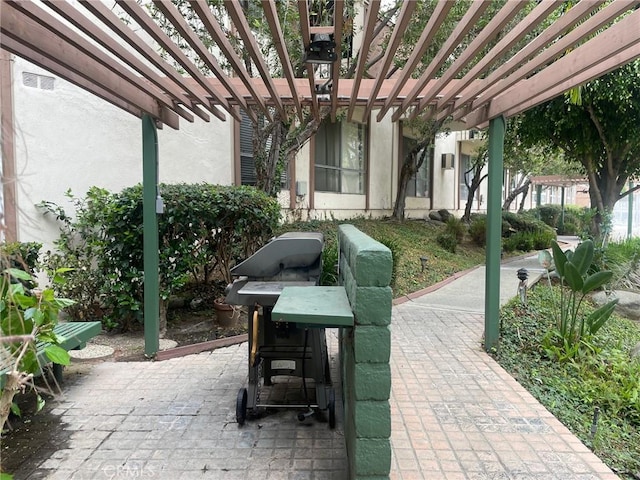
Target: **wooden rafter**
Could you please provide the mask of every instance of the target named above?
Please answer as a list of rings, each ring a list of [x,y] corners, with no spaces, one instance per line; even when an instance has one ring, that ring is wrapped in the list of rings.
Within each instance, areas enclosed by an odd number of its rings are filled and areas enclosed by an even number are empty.
[[[244,43],[249,54],[260,74],[266,86],[275,106],[283,118],[287,117],[280,97],[276,93],[276,89],[273,80],[253,34],[252,34],[247,20],[243,14],[241,6],[239,2],[225,2],[225,6],[237,31]],[[191,2],[200,4],[202,0],[195,2]]]
[[[460,93],[476,79],[480,77],[492,64],[496,62],[519,41],[532,31],[553,11],[565,1],[563,0],[543,0],[517,25],[502,38],[495,47],[476,64],[460,81],[456,89],[452,89],[438,101],[438,106],[441,107],[436,116],[437,120],[441,120],[452,113],[452,108],[449,107],[444,110],[442,108],[453,100],[454,96]]]
[[[331,120],[335,122],[337,113],[337,94],[339,87],[340,71],[340,67],[342,59],[342,38],[344,19],[344,8],[345,4],[344,0],[334,0],[334,7],[333,19],[334,29],[334,38],[336,45],[336,50],[338,58],[331,68],[331,83],[332,87],[331,94],[331,110],[330,112]]]
[[[563,2],[559,0],[542,0],[517,24],[509,27],[523,3],[511,0],[482,28],[477,24],[491,0],[475,0],[428,66],[420,63],[455,2],[440,0],[397,79],[389,78],[394,58],[418,2],[404,1],[395,23],[384,23],[390,34],[386,49],[375,58],[377,75],[366,80],[369,49],[383,24],[377,20],[382,0],[370,0],[364,19],[363,44],[353,71],[355,79],[343,79],[337,65],[330,68],[330,100],[317,98],[313,66],[308,66],[308,78],[295,78],[274,0],[261,1],[283,71],[283,79],[272,79],[267,63],[238,0],[226,0],[223,4],[252,64],[250,68],[228,39],[220,19],[215,17],[206,0],[190,0],[186,5],[198,16],[223,55],[215,57],[170,0],[152,0],[182,38],[175,43],[136,0],[115,0],[145,32],[140,35],[102,1],[61,2],[54,0],[0,0],[2,15],[0,20],[3,48],[38,65],[134,115],[146,115],[177,129],[180,117],[193,122],[195,114],[208,122],[210,113],[224,121],[228,114],[240,120],[239,107],[252,116],[258,108],[269,120],[275,108],[282,117],[294,107],[301,120],[304,106],[318,116],[319,106],[330,101],[330,114],[334,120],[338,108],[347,107],[350,120],[356,107],[363,108],[365,121],[370,120],[372,108],[380,108],[376,118],[379,122],[393,107],[397,109],[391,117],[395,122],[409,111],[427,117],[465,119],[470,126],[482,125],[497,115],[512,116],[640,57],[640,41],[637,33],[640,20],[639,0],[583,0],[551,20],[550,14]],[[333,34],[339,53],[342,40],[344,0],[334,1],[333,26],[310,27],[307,0],[297,0],[303,41],[306,47],[315,28]],[[503,37],[459,80],[465,66],[474,61],[492,39],[504,29]],[[524,47],[512,54],[514,47],[547,19],[551,24]],[[179,64],[169,63],[148,43],[147,34]],[[218,62],[224,56],[237,77],[230,76]],[[198,68],[201,64],[214,74],[208,77]],[[250,76],[254,66],[261,78]],[[469,31],[479,30],[474,39],[469,37]],[[423,72],[416,81],[418,68]]]
[[[214,74],[217,78],[226,79],[227,75],[220,66],[217,59],[210,52],[198,35],[192,29],[176,7],[170,1],[162,0],[154,0],[154,3],[163,14],[173,25],[187,42],[202,61]],[[260,106],[269,119],[271,117],[261,97],[255,97],[256,104]],[[240,105],[246,101],[235,91],[235,97]],[[248,77],[242,66],[239,71],[245,73],[239,75],[245,82]],[[248,81],[249,90],[252,95],[255,90],[250,86],[252,82]],[[233,63],[232,59],[228,60]],[[252,111],[251,114],[255,115]]]
[[[487,108],[481,107],[467,116],[467,122],[471,125],[477,125],[508,111],[515,111],[525,103],[529,107],[534,106],[526,103],[532,99],[537,98],[541,102],[551,99],[551,90],[561,85],[567,90],[581,84],[576,81],[584,78],[583,73],[589,71],[589,77],[585,81],[590,80],[606,73],[616,66],[622,59],[633,59],[638,52],[636,48],[640,43],[640,35],[638,35],[638,25],[640,25],[640,10],[635,10],[598,35],[579,46],[545,69],[494,99],[488,104]],[[620,56],[610,63],[606,60]]]
[[[376,98],[388,73],[391,63],[404,34],[411,19],[412,14],[416,8],[417,2],[408,1],[403,3],[398,22],[391,35],[391,38],[383,59],[379,77],[376,80],[371,100],[365,109],[364,118],[368,121],[373,105],[372,101]]]
[[[434,58],[420,77],[418,84],[403,101],[392,117],[393,122],[399,120],[408,107],[416,98],[424,86],[436,73],[445,62],[455,49],[462,41],[488,7],[491,2],[484,0],[475,0],[465,14]]]
[[[607,23],[629,7],[629,3],[621,2],[614,2],[606,8],[600,11],[559,39],[557,37],[571,28],[578,22],[600,6],[604,2],[598,1],[592,2],[580,2],[563,15],[547,29],[485,79],[482,81],[483,87],[479,89],[472,89],[456,102],[456,109],[470,102],[472,108],[477,108],[493,95],[498,95],[517,82],[563,53],[584,35],[588,35]],[[462,117],[462,113],[458,115],[454,114],[454,118]]]
[[[189,99],[175,84],[160,76],[103,30],[98,28],[87,16],[83,15],[69,3],[49,0],[45,0],[42,2],[61,16],[120,60],[163,91],[172,96],[175,110],[184,118],[190,122],[194,120],[193,115],[186,110],[179,107],[179,103],[192,107],[192,103]],[[198,109],[195,113],[208,122],[210,118],[207,113]]]
[[[481,51],[491,40],[501,33],[503,29],[528,3],[517,0],[512,0],[507,2],[482,30],[471,42],[468,46],[455,60],[452,64],[437,81],[433,89],[419,101],[416,112],[425,108],[441,91],[449,82],[449,81],[457,76]]]
[[[59,66],[56,73],[65,79],[65,69],[71,70],[74,74],[84,78],[89,82],[98,80],[103,89],[124,102],[130,104],[143,111],[154,112],[159,119],[161,109],[166,109],[167,105],[161,106],[155,98],[137,84],[130,76],[130,72],[126,72],[100,51],[32,3],[6,2],[2,12],[1,23],[2,35],[12,38],[16,42],[37,52]],[[177,114],[174,119],[165,112],[161,115],[168,119],[174,128],[178,125]],[[55,34],[40,22],[55,30]],[[92,59],[90,68],[86,58]]]
[[[307,0],[298,0],[297,3],[300,21],[301,34],[304,48],[306,52],[310,46],[311,34],[309,22],[309,8]],[[309,89],[311,97],[310,100],[312,113],[315,119],[319,120],[320,115],[319,110],[315,84],[315,73],[313,65],[309,63],[306,63],[305,68],[306,68],[309,85]]]
[[[349,106],[347,116],[348,121],[352,120],[355,107],[355,101],[358,97],[360,82],[363,76],[369,52],[369,47],[372,43],[374,27],[377,20],[380,4],[380,0],[372,0],[369,3],[365,18],[364,29],[364,34],[361,48],[359,53],[353,85],[352,96],[354,100]]]
[[[258,94],[255,85],[255,80],[249,74],[244,66],[242,61],[235,51],[222,28],[208,7],[206,1],[191,1],[190,4],[215,42],[230,63],[233,69],[242,80],[252,94],[252,97],[260,107],[267,119],[271,120],[271,113],[266,106],[263,98]]]
[[[192,111],[197,112],[198,109],[194,102],[198,102],[223,122],[226,118],[223,113],[218,110],[205,96],[192,89],[185,88],[181,75],[170,65],[150,46],[139,37],[127,26],[102,2],[95,2],[87,0],[78,0],[80,4],[84,7],[106,26],[123,39],[127,44],[133,48],[148,61],[157,68],[179,87],[184,88],[185,92],[193,98],[193,102]]]
[[[401,89],[406,83],[413,73],[425,52],[432,42],[438,30],[444,21],[451,8],[453,7],[453,2],[446,0],[439,0],[414,49],[408,59],[400,77],[394,88],[377,115],[377,120],[381,121],[384,116],[394,103],[397,103],[398,95]],[[395,53],[395,49],[391,52],[391,56]]]
[[[227,101],[221,98],[219,93],[209,85],[208,80],[198,68],[178,46],[171,40],[169,36],[156,25],[151,18],[135,0],[115,0],[118,4],[132,19],[164,49],[206,90],[209,95],[231,115],[235,116],[236,112]],[[241,105],[247,103],[243,100],[238,100]]]
[[[295,83],[295,77],[289,55],[284,40],[282,29],[281,29],[275,5],[272,1],[266,0],[262,0],[262,4],[267,21],[272,32],[275,46],[280,59],[285,76],[289,84],[291,90],[291,94],[294,100],[298,115],[301,121],[303,120],[303,114]]]

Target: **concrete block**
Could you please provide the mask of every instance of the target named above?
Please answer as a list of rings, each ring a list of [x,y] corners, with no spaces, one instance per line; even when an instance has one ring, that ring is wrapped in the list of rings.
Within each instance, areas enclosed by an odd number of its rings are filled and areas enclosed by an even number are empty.
[[[354,351],[356,363],[366,362],[375,363],[388,363],[390,358],[391,342],[390,330],[388,326],[365,325],[354,328]]]
[[[345,384],[350,388],[354,388],[356,400],[387,400],[390,398],[391,384],[390,364],[386,363],[358,363],[351,374],[354,378]]]
[[[388,439],[391,434],[391,422],[389,401],[359,401],[355,403],[355,429],[356,437],[361,438],[377,438]]]
[[[388,476],[391,464],[391,448],[389,439],[371,439],[357,438],[355,441],[354,457],[355,469],[354,473],[356,477],[365,476]]]
[[[352,225],[339,225],[339,235],[342,254],[347,258],[352,270],[358,286],[387,286],[390,284],[392,272],[392,258],[391,251],[385,246],[365,234]]]
[[[354,311],[356,325],[380,325],[385,326],[391,324],[392,302],[392,291],[390,287],[363,287],[357,286],[355,290],[355,299],[351,304],[353,313]]]

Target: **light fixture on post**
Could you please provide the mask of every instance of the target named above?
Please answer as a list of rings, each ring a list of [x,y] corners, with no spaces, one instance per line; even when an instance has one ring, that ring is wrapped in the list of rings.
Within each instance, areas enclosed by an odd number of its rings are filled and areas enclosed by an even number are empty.
[[[311,41],[305,52],[304,61],[306,63],[319,64],[330,64],[336,61],[338,57],[335,51],[336,44],[333,38],[333,34],[323,33],[317,33],[315,34],[311,34]]]

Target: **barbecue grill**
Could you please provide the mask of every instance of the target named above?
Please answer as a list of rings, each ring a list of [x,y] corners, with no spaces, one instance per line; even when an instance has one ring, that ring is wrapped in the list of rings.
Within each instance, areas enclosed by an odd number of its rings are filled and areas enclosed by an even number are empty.
[[[236,418],[239,425],[244,425],[248,410],[253,417],[260,408],[305,408],[307,412],[297,415],[301,421],[310,416],[317,410],[328,411],[330,428],[335,427],[335,395],[331,383],[325,333],[325,328],[290,322],[273,321],[272,311],[285,287],[313,287],[319,284],[322,267],[323,234],[315,232],[289,232],[274,238],[251,256],[231,270],[231,274],[236,278],[228,288],[225,303],[248,306],[249,357],[248,362],[248,388],[241,388],[238,393],[236,405]],[[272,386],[273,377],[282,375],[302,378],[306,404],[276,404],[260,403],[260,385]],[[306,379],[313,379],[315,386],[315,403],[308,401]]]

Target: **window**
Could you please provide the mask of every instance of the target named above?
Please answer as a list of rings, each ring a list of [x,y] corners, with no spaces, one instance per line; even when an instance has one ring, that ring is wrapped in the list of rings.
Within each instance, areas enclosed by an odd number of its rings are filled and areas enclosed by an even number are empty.
[[[459,171],[460,183],[460,201],[467,201],[468,199],[469,189],[466,184],[470,185],[473,178],[473,172],[471,169],[471,159],[469,155],[465,154],[460,154],[460,167]]]
[[[433,156],[433,148],[430,146],[425,149],[421,149],[418,153],[418,163],[424,154],[426,156],[416,174],[410,178],[407,187],[407,196],[414,197],[429,197],[430,193],[429,189],[430,183],[430,173]],[[416,140],[409,137],[403,136],[402,155],[402,162],[406,156],[416,145]]]
[[[256,185],[256,177],[255,164],[253,156],[253,125],[250,119],[243,110],[241,113],[242,120],[240,124],[240,160],[241,182],[242,185]]]
[[[364,126],[356,123],[327,123],[322,124],[315,135],[315,187],[316,191],[358,194],[363,194],[365,189],[365,175],[366,131]]]

